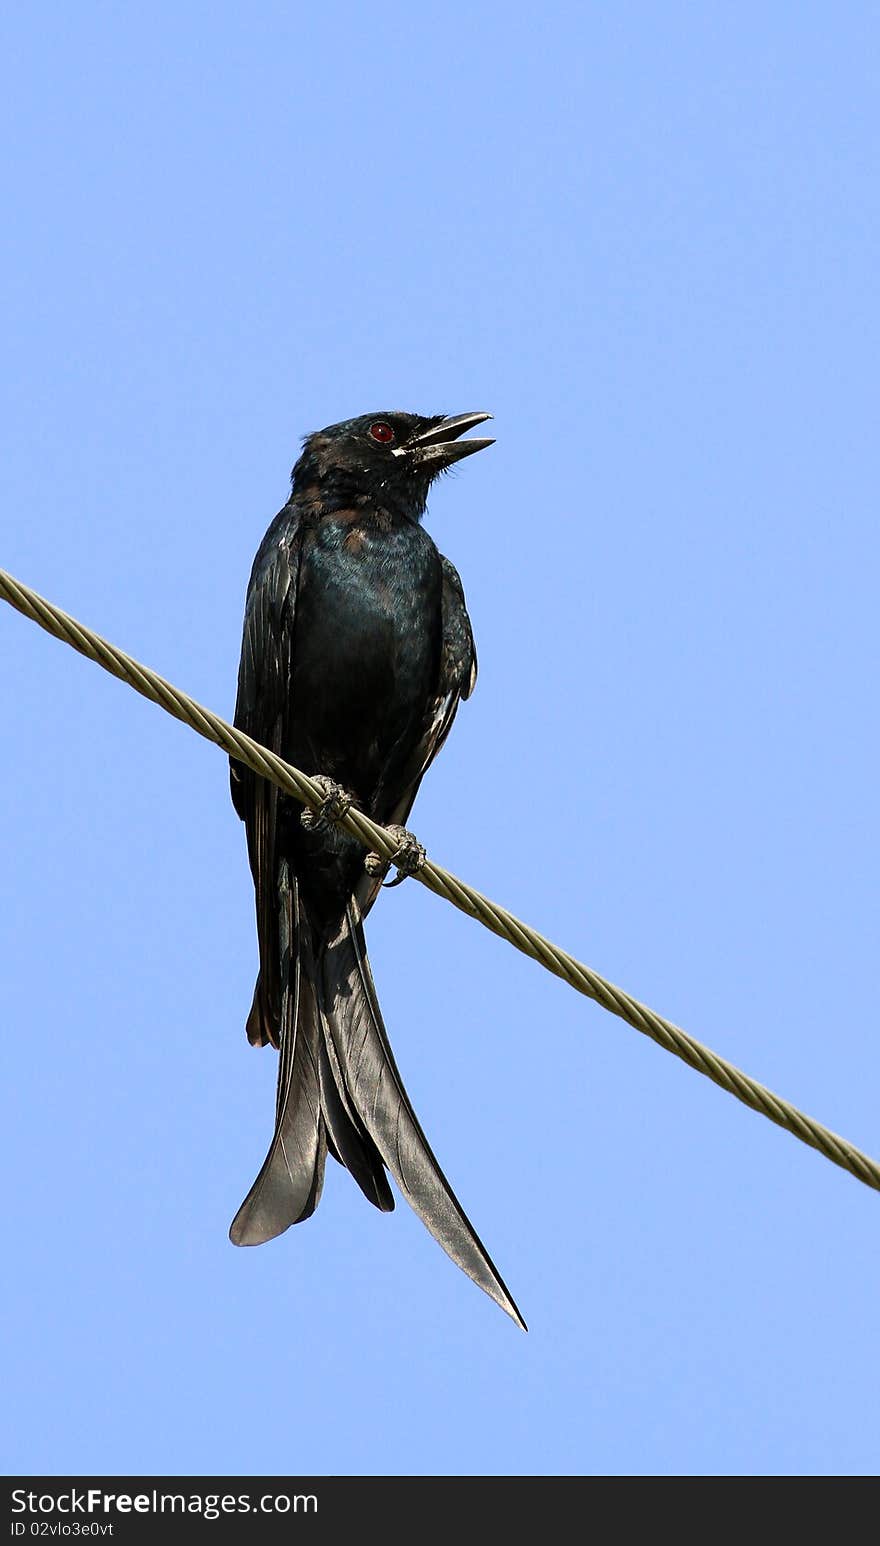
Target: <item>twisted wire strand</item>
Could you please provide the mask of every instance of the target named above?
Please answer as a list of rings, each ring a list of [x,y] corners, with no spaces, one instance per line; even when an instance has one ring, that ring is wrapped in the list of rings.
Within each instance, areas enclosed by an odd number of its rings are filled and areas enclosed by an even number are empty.
[[[583,964],[505,909],[429,859],[415,876],[425,886],[580,992],[593,1000],[744,1103],[790,1133],[871,1188],[880,1191],[880,1165],[856,1147],[750,1077],[734,1065]],[[0,568],[0,596],[15,609],[94,662],[293,797],[313,810],[319,809],[325,794],[319,784],[7,573]],[[353,806],[337,823],[369,849],[392,861],[398,848],[398,839]]]

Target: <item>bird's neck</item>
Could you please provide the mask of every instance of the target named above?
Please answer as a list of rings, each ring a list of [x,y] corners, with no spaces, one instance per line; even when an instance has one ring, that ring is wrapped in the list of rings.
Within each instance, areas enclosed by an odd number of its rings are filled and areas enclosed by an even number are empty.
[[[373,518],[381,525],[394,525],[405,519],[418,525],[424,513],[425,504],[419,505],[398,491],[385,487],[373,487],[367,490],[353,478],[341,474],[338,478],[304,482],[294,481],[291,501],[310,522],[340,511],[363,510],[365,520]]]

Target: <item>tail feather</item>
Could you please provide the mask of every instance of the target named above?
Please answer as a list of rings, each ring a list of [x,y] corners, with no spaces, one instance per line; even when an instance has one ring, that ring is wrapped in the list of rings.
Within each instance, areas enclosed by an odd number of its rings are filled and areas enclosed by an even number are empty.
[[[330,1036],[325,1034],[321,1038],[320,1063],[320,1085],[322,1106],[330,1145],[335,1156],[352,1175],[370,1202],[385,1212],[393,1211],[395,1205],[381,1156],[370,1136],[361,1126],[350,1107],[334,1044]]]
[[[301,911],[296,876],[290,876],[287,861],[281,861],[279,876],[280,1047],[275,1130],[269,1150],[258,1176],[231,1225],[230,1238],[236,1245],[254,1245],[269,1240],[314,1212],[322,1189],[327,1142],[322,1106],[319,1067],[322,1032],[309,927]]]
[[[261,1171],[231,1225],[230,1238],[236,1245],[255,1245],[271,1239],[313,1213],[321,1194],[327,1149],[348,1169],[368,1199],[384,1212],[395,1207],[385,1168],[392,1174],[408,1202],[451,1259],[525,1330],[525,1324],[504,1283],[462,1209],[431,1150],[407,1096],[388,1041],[368,961],[358,905],[350,904],[335,937],[315,950],[308,915],[287,860],[281,860],[278,873],[278,950],[271,975],[280,984],[277,1015],[259,982],[251,1016],[260,1039],[280,1042],[275,1131]]]
[[[454,1195],[431,1150],[408,1099],[388,1041],[367,957],[362,924],[350,905],[337,937],[320,953],[321,987],[328,1047],[341,1083],[338,1087],[357,1128],[372,1142],[411,1206],[452,1260],[524,1329],[524,1321],[501,1278]]]

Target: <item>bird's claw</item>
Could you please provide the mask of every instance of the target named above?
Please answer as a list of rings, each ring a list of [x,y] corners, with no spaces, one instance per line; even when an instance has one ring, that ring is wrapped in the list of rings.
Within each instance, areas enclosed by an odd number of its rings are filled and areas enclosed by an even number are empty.
[[[314,833],[320,833],[327,830],[335,822],[343,819],[355,802],[354,797],[340,785],[324,775],[314,775],[313,782],[320,787],[322,796],[320,804],[316,810],[306,806],[300,814],[300,823],[305,830]]]
[[[397,874],[394,880],[385,884],[390,889],[420,871],[424,865],[427,857],[425,848],[411,832],[399,825],[391,825],[386,829],[397,841],[397,848],[391,860],[387,860],[375,851],[368,852],[364,862],[368,874],[375,878],[383,878],[393,864],[397,868]]]

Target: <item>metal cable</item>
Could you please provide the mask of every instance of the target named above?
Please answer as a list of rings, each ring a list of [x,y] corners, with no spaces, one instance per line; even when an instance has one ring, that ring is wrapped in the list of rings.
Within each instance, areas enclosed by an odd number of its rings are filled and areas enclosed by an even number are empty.
[[[506,910],[428,859],[414,878],[560,978],[638,1030],[748,1106],[777,1124],[873,1189],[880,1191],[880,1164],[760,1084],[682,1030],[606,980]],[[325,792],[311,779],[76,620],[0,569],[0,596],[22,614],[99,665],[305,805],[318,810]],[[398,847],[397,838],[353,807],[338,823],[367,848],[392,861]]]

